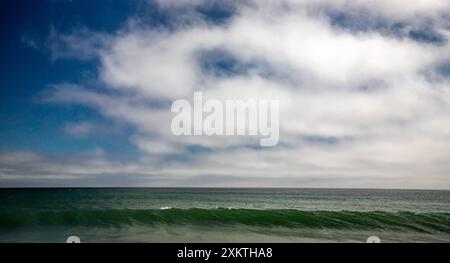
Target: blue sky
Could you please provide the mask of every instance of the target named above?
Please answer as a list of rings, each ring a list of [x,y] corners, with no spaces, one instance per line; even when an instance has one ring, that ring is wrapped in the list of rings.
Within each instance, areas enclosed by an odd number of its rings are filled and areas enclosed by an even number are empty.
[[[39,93],[53,83],[66,82],[78,82],[87,77],[89,71],[94,71],[97,63],[93,61],[81,63],[75,60],[52,60],[46,46],[51,31],[68,32],[80,26],[84,26],[99,30],[114,30],[123,23],[134,7],[126,1],[104,1],[94,4],[89,1],[2,1],[1,32],[3,39],[0,45],[2,56],[1,68],[3,73],[0,79],[2,101],[1,106],[1,111],[0,147],[4,149],[23,150],[32,150],[55,154],[86,150],[96,147],[109,148],[113,150],[122,150],[130,147],[126,140],[121,140],[122,136],[117,136],[113,138],[89,138],[81,139],[71,138],[64,133],[61,126],[64,122],[85,119],[99,120],[99,116],[94,111],[80,107],[60,107],[39,103]]]
[[[46,89],[51,84],[67,82],[77,83],[89,80],[98,65],[98,60],[65,60],[52,58],[51,50],[52,31],[59,34],[70,33],[81,28],[87,28],[94,31],[115,32],[132,16],[140,17],[148,26],[155,27],[165,26],[169,27],[173,19],[170,15],[171,10],[161,10],[153,1],[117,1],[109,0],[98,2],[83,0],[43,0],[41,1],[6,1],[2,3],[1,33],[4,39],[0,44],[3,59],[1,65],[3,76],[0,80],[2,101],[1,106],[0,145],[2,149],[39,151],[45,153],[56,154],[90,150],[97,147],[114,152],[127,152],[127,155],[133,154],[134,148],[127,138],[127,128],[115,134],[91,138],[74,138],[65,134],[61,125],[70,121],[91,120],[97,122],[105,121],[107,125],[111,125],[94,111],[84,107],[62,107],[40,103],[40,92]],[[222,23],[231,13],[225,4],[209,7],[198,7],[198,12],[215,23]]]
[[[405,188],[450,188],[450,133],[449,65],[450,5],[445,1],[420,1],[405,7],[401,0],[325,1],[284,0],[277,3],[269,1],[213,1],[197,0],[175,1],[125,1],[44,0],[40,1],[2,1],[0,8],[1,15],[0,140],[0,186],[263,186]],[[192,99],[193,91],[202,91],[209,98],[261,99],[276,98],[282,102],[280,145],[269,149],[255,148],[255,140],[247,138],[191,137],[175,138],[167,128],[171,122],[170,103],[177,99]]]

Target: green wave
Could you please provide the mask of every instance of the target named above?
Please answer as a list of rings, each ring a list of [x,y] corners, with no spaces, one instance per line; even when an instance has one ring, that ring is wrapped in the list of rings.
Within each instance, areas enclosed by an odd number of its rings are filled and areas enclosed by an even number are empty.
[[[56,226],[60,225],[85,226],[114,226],[119,227],[124,225],[143,224],[166,224],[212,226],[227,225],[274,226],[280,226],[294,228],[321,228],[344,229],[377,229],[404,230],[430,233],[435,232],[443,232],[450,233],[450,213],[423,213],[401,212],[383,212],[379,211],[367,212],[345,211],[312,211],[286,210],[231,209],[224,208],[208,209],[192,208],[188,209],[168,208],[170,209],[152,209],[144,210],[122,209],[99,209],[95,210],[85,209],[50,211],[29,211],[24,210],[6,211],[0,211],[0,229],[28,226]]]

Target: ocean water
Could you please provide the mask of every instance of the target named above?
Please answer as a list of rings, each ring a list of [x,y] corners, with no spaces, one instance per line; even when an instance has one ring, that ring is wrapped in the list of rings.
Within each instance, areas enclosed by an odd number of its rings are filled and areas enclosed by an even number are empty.
[[[59,189],[0,189],[0,242],[65,242],[66,238],[73,235],[80,237],[82,242],[365,242],[368,236],[378,236],[382,242],[450,242],[450,191],[406,190],[309,189],[172,188],[61,188]]]

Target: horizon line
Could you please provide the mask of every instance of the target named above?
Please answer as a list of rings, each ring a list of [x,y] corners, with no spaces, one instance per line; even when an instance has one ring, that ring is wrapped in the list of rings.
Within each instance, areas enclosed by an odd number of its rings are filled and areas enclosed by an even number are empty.
[[[176,189],[174,188],[181,189],[301,189],[334,190],[392,190],[409,191],[413,190],[418,191],[450,191],[450,189],[436,189],[414,188],[364,188],[360,187],[356,188],[348,187],[263,187],[238,187],[216,186],[73,186],[75,187],[67,186],[35,186],[13,187],[4,187],[0,186],[0,190],[9,189]]]

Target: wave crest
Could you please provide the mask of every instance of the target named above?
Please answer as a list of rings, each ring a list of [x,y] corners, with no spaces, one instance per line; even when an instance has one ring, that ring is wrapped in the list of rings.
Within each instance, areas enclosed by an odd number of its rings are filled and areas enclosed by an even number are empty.
[[[85,209],[50,211],[31,211],[27,210],[5,211],[0,211],[0,229],[25,226],[77,225],[84,226],[117,226],[137,224],[177,224],[209,226],[241,224],[239,225],[266,226],[279,226],[297,228],[322,228],[345,229],[376,229],[405,230],[421,232],[450,232],[450,213],[423,213],[401,212],[385,212],[377,211],[367,212],[345,211],[308,211],[277,209],[260,210],[256,209],[235,209],[221,208],[209,209],[193,208],[185,209],[164,207],[160,209],[142,209],[138,210],[130,209],[101,209],[97,210]]]

